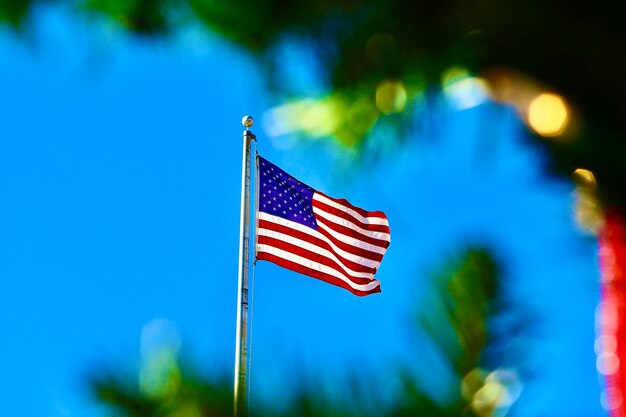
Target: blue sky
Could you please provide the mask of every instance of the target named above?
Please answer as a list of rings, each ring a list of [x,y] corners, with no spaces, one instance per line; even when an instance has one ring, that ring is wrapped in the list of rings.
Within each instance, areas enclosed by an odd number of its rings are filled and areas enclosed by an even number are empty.
[[[512,111],[487,103],[460,112],[440,106],[424,132],[392,146],[378,163],[364,167],[328,140],[269,138],[264,129],[264,114],[275,104],[251,55],[192,26],[166,41],[138,41],[101,22],[85,23],[58,7],[37,12],[34,31],[21,39],[5,29],[0,30],[0,270],[0,400],[3,416],[97,416],[103,412],[87,398],[82,377],[98,363],[135,369],[140,362],[142,331],[160,323],[175,328],[185,353],[208,372],[231,372],[234,360],[238,246],[242,115],[253,114],[260,153],[309,185],[367,209],[385,211],[390,220],[393,241],[378,274],[383,293],[363,298],[262,262],[255,270],[252,398],[269,398],[302,368],[321,373],[322,379],[340,381],[353,369],[365,370],[391,386],[394,364],[409,360],[421,376],[437,374],[444,382],[447,372],[423,333],[412,334],[409,317],[416,309],[427,311],[433,292],[429,274],[467,242],[488,242],[505,261],[506,284],[518,302],[534,312],[533,335],[518,341],[527,353],[522,395],[512,410],[516,416],[603,416],[594,351],[594,311],[598,296],[595,242],[577,230],[572,219],[571,183],[546,179],[543,156],[523,139],[523,128]],[[445,400],[446,390],[433,389],[433,395]]]

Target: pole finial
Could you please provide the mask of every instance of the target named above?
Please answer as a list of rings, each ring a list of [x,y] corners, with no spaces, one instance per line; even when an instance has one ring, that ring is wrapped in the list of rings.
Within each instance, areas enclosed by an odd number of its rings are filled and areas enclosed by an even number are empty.
[[[251,116],[247,115],[242,118],[242,123],[245,128],[246,126],[246,130],[248,130],[254,124],[254,120]]]

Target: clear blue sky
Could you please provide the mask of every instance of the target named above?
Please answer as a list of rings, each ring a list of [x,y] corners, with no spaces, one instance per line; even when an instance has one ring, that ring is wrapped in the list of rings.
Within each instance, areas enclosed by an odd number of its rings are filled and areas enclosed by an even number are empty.
[[[269,95],[252,56],[193,27],[164,42],[136,41],[101,23],[85,24],[58,7],[38,12],[34,32],[20,39],[4,28],[0,30],[0,321],[0,416],[99,416],[102,410],[87,400],[82,377],[98,363],[135,369],[140,360],[140,338],[143,327],[160,319],[175,323],[185,353],[207,370],[230,373],[234,362],[242,116],[254,115],[260,153],[302,180],[334,197],[344,197],[363,208],[386,211],[392,227],[392,244],[378,274],[383,293],[364,298],[261,262],[255,271],[252,396],[265,399],[301,368],[318,372],[327,380],[341,380],[350,369],[364,369],[385,381],[395,364],[410,360],[422,375],[446,374],[423,334],[411,334],[408,317],[417,309],[427,310],[433,293],[428,274],[467,242],[489,242],[505,260],[507,284],[516,300],[533,312],[533,336],[520,339],[529,375],[514,411],[516,416],[592,417],[605,415],[599,403],[600,382],[594,366],[594,311],[598,297],[595,242],[575,229],[572,218],[572,184],[546,179],[542,172],[545,160],[522,140],[522,127],[512,111],[487,103],[462,112],[443,108],[430,115],[426,138],[415,135],[391,151],[377,164],[364,166],[354,162],[328,140],[300,141],[287,148],[279,137],[269,140],[263,126],[265,111],[279,103]]]

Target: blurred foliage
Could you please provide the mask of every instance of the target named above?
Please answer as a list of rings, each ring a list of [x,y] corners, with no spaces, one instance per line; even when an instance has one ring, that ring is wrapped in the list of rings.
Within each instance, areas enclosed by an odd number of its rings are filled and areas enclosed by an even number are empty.
[[[161,0],[86,0],[84,6],[86,10],[97,13],[101,13],[109,16],[117,21],[125,27],[138,33],[151,34],[162,34],[168,31],[170,24],[168,17],[174,8],[175,1]]]
[[[446,356],[452,359],[454,369],[460,378],[479,366],[481,353],[487,344],[487,319],[496,312],[494,297],[497,292],[497,284],[498,268],[493,259],[487,251],[475,249],[468,252],[464,257],[452,264],[452,270],[442,270],[436,280],[439,284],[440,315],[448,317],[457,337],[456,344],[450,343],[442,332],[439,323],[433,320],[436,316],[428,315],[420,320],[421,327],[427,330],[430,336],[447,352]]]
[[[626,27],[622,24],[626,11],[626,3],[621,0],[605,0],[601,4],[520,0],[507,1],[479,0],[408,1],[404,0],[324,0],[320,1],[256,0],[75,0],[68,3],[80,10],[85,10],[109,17],[135,33],[151,35],[166,34],[189,19],[177,18],[183,15],[198,18],[212,30],[253,51],[270,55],[277,43],[286,38],[302,39],[327,72],[332,93],[351,103],[370,103],[338,115],[342,125],[335,133],[344,143],[353,146],[361,144],[367,134],[358,123],[348,123],[350,118],[365,119],[367,127],[376,118],[386,119],[388,113],[401,112],[410,113],[412,100],[424,93],[424,88],[440,89],[442,75],[453,66],[483,77],[499,90],[526,89],[523,78],[528,76],[535,86],[563,95],[571,106],[576,126],[569,134],[574,140],[548,140],[540,142],[551,152],[554,169],[568,176],[578,167],[593,171],[598,180],[598,194],[605,204],[616,205],[626,212],[626,165],[621,161],[626,149],[624,142],[626,134],[626,84],[621,77],[626,71]],[[17,28],[26,19],[33,5],[55,0],[2,0],[0,4],[0,18]],[[394,90],[376,91],[385,82],[397,83],[403,90],[399,106],[378,103],[378,99]],[[274,62],[274,67],[286,66],[289,62]],[[284,79],[279,77],[275,84],[280,87]],[[398,104],[396,95],[391,102]]]
[[[214,381],[196,376],[191,370],[185,370],[176,375],[172,374],[167,376],[170,389],[166,392],[153,392],[141,389],[139,383],[132,383],[125,378],[118,377],[114,372],[99,370],[88,381],[92,391],[96,399],[109,405],[114,415],[138,417],[169,417],[232,416],[233,412],[232,389],[223,381]]]
[[[0,3],[0,21],[9,23],[15,27],[18,27],[24,21],[28,14],[30,12],[35,1],[31,0],[2,0]]]
[[[403,386],[401,400],[395,410],[389,415],[398,416],[420,415],[431,416],[472,416],[483,417],[507,414],[509,407],[516,401],[521,389],[518,371],[506,368],[514,363],[519,369],[523,366],[513,350],[507,351],[527,329],[523,326],[504,326],[498,320],[505,316],[513,322],[521,324],[525,314],[517,314],[516,307],[506,302],[506,291],[499,287],[503,279],[500,267],[489,251],[483,248],[470,248],[455,258],[450,259],[435,275],[437,296],[432,298],[433,305],[427,307],[428,314],[421,313],[417,318],[416,327],[426,332],[453,372],[452,394],[446,404],[438,404],[423,393],[422,385],[408,374],[403,372]]]
[[[502,278],[496,263],[488,251],[480,248],[472,248],[447,263],[435,277],[438,296],[433,299],[439,306],[428,308],[428,315],[420,314],[415,324],[417,332],[424,329],[438,352],[454,371],[455,376],[449,389],[453,394],[445,401],[435,400],[428,394],[423,381],[426,376],[428,385],[435,383],[427,376],[416,375],[411,365],[389,364],[392,370],[394,365],[399,386],[392,401],[383,400],[375,376],[353,376],[340,397],[326,395],[324,388],[313,375],[302,375],[298,384],[289,384],[290,388],[278,396],[282,404],[267,406],[258,401],[253,402],[249,416],[315,417],[350,416],[395,417],[410,416],[447,417],[480,417],[503,416],[519,396],[520,386],[516,371],[504,369],[502,358],[486,358],[489,346],[496,343],[495,334],[500,333],[511,339],[517,337],[509,329],[493,326],[492,319],[501,314],[502,291],[498,284]],[[196,417],[232,415],[232,387],[224,382],[215,382],[195,376],[188,368],[180,369],[177,363],[160,362],[156,364],[168,372],[154,372],[154,364],[147,364],[151,374],[166,380],[132,382],[97,371],[90,384],[97,399],[109,405],[121,416],[170,417]],[[415,355],[414,364],[420,362],[421,355]]]

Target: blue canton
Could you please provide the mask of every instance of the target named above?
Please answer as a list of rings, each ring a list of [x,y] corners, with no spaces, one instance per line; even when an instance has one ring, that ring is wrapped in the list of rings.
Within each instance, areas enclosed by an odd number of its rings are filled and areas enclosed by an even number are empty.
[[[275,165],[263,158],[258,156],[259,211],[293,221],[317,230],[317,224],[312,209],[312,198],[315,190],[291,176]]]

